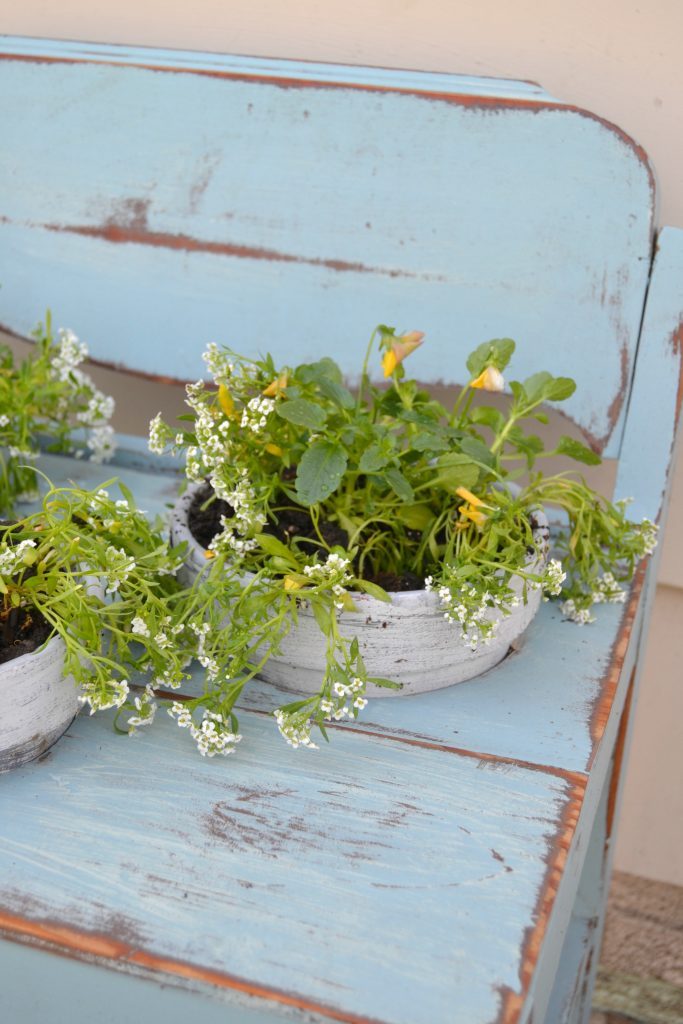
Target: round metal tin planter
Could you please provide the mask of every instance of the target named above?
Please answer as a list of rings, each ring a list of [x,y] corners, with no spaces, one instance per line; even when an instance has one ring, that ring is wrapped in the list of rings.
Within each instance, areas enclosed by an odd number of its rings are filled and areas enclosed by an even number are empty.
[[[390,605],[363,593],[351,592],[358,611],[340,613],[340,632],[348,639],[356,637],[369,675],[392,679],[401,685],[400,691],[368,685],[367,696],[378,697],[407,696],[447,687],[470,679],[487,671],[503,659],[514,641],[524,632],[539,608],[541,597],[540,589],[529,590],[526,598],[506,617],[494,608],[489,610],[487,617],[499,620],[495,638],[475,651],[462,642],[460,626],[445,620],[436,594],[423,590],[393,593]],[[301,693],[313,693],[319,690],[325,668],[325,641],[310,610],[303,606],[298,611],[298,621],[281,641],[279,652],[271,657],[260,672],[262,678],[285,689]],[[188,525],[189,510],[197,492],[204,484],[191,485],[177,502],[171,515],[172,544],[187,543],[187,551],[183,573],[185,583],[189,585],[208,567],[204,549],[191,534]],[[537,511],[539,541],[547,538],[548,524],[544,514]],[[513,577],[511,587],[521,598],[524,585],[521,577]]]
[[[65,732],[79,711],[78,690],[72,677],[63,678],[65,643],[58,637],[53,637],[43,648],[11,660],[0,666],[0,771],[6,771],[19,766],[41,755]]]

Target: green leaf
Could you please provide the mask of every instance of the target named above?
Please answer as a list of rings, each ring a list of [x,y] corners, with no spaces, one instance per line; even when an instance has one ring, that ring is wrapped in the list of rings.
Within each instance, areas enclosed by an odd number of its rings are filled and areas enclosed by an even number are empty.
[[[460,444],[460,447],[463,453],[470,457],[474,461],[479,463],[486,467],[492,468],[495,464],[495,457],[486,444],[477,438],[471,437],[464,437]]]
[[[391,603],[391,597],[383,588],[367,580],[358,579],[355,584],[356,587],[376,599],[385,603]]]
[[[342,408],[349,409],[355,407],[355,400],[351,392],[344,386],[336,381],[329,379],[324,379],[318,382],[318,387],[321,393],[330,400]]]
[[[422,431],[410,440],[410,445],[411,449],[421,452],[429,451],[431,452],[448,450],[449,443],[446,437],[433,432]]]
[[[391,467],[385,471],[384,476],[389,485],[396,495],[404,501],[412,501],[414,497],[414,492],[409,482],[399,469]]]
[[[382,677],[368,677],[366,681],[379,687],[395,689],[402,689],[403,684],[398,683],[392,680]]]
[[[254,538],[263,551],[272,556],[278,556],[286,559],[288,564],[296,567],[298,564],[289,548],[277,538],[269,534],[261,533]]]
[[[326,420],[326,413],[322,408],[305,399],[298,398],[289,400],[279,401],[276,405],[276,412],[282,418],[296,425],[315,431],[322,429]]]
[[[454,492],[457,488],[462,486],[471,489],[479,479],[480,471],[478,466],[466,455],[459,453],[446,453],[438,458],[436,465],[436,476],[429,482],[433,485],[440,485],[450,492]]]
[[[374,473],[384,468],[390,460],[390,457],[376,441],[370,445],[363,453],[359,462],[359,470],[364,473]]]
[[[495,339],[481,344],[468,356],[466,364],[473,378],[477,378],[488,365],[493,366],[502,371],[508,364],[515,349],[515,342],[507,337],[502,339]]]
[[[490,406],[477,406],[471,410],[470,417],[471,421],[475,424],[480,424],[491,428],[496,432],[500,431],[505,422],[505,418],[499,410]]]
[[[410,529],[419,530],[424,530],[430,525],[434,518],[434,513],[428,504],[415,504],[403,505],[396,510],[396,517]]]
[[[329,441],[316,441],[307,450],[299,463],[296,480],[296,492],[298,499],[302,504],[310,506],[324,500],[337,489],[347,467],[347,454],[339,445]]]
[[[555,450],[559,454],[565,455],[575,460],[587,465],[599,465],[602,461],[601,457],[583,444],[567,436],[562,436],[559,441]]]
[[[313,382],[320,383],[325,380],[331,380],[341,385],[343,378],[342,371],[336,362],[329,357],[324,357],[319,360],[309,364],[305,364],[297,369],[297,376],[304,384]]]
[[[547,400],[552,401],[563,401],[572,395],[576,389],[576,383],[572,378],[562,377],[556,377],[549,388],[547,395]]]
[[[563,377],[554,377],[546,371],[542,371],[533,375],[524,381],[524,388],[528,405],[535,405],[545,401],[561,401],[571,396],[576,388],[576,384],[571,378]]]

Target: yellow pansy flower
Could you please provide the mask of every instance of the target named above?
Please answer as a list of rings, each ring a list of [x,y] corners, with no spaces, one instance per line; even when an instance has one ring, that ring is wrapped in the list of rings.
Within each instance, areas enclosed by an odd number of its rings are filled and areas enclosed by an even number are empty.
[[[424,332],[413,331],[395,338],[392,342],[391,348],[385,352],[382,358],[382,365],[385,378],[391,376],[404,359],[420,346],[424,337]]]
[[[482,389],[492,392],[503,392],[505,385],[505,381],[502,373],[495,366],[487,366],[476,379],[471,382],[469,386],[473,388]]]
[[[285,371],[273,381],[262,391],[262,395],[268,397],[279,397],[286,388],[288,383],[288,373]]]

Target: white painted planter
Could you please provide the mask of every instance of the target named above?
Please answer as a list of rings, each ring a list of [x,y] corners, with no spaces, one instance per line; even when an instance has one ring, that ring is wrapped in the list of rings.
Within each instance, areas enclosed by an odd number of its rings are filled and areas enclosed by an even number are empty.
[[[78,690],[72,677],[63,678],[65,643],[58,637],[53,637],[41,650],[26,654],[0,665],[0,771],[6,771],[19,766],[41,755],[65,732],[79,711]]]
[[[353,600],[360,611],[340,613],[340,629],[344,637],[356,637],[369,674],[391,679],[403,685],[401,691],[368,685],[368,695],[374,697],[406,696],[438,689],[465,681],[490,669],[504,658],[512,642],[521,635],[537,612],[541,599],[540,590],[530,591],[526,604],[522,602],[506,618],[497,609],[490,609],[486,617],[499,622],[495,638],[490,644],[473,651],[462,642],[460,626],[444,620],[437,595],[421,590],[393,593],[390,605],[364,594],[352,592]],[[279,654],[272,656],[259,674],[262,678],[286,689],[302,693],[313,693],[319,690],[325,667],[325,641],[310,610],[303,608],[299,611],[298,623],[282,641]],[[207,566],[204,550],[188,529],[189,509],[196,493],[203,485],[195,484],[179,499],[171,515],[171,539],[173,544],[187,542],[188,548],[182,575],[184,584],[190,585]],[[539,541],[547,535],[547,518],[537,511]],[[511,588],[521,596],[523,585],[521,577],[513,577]]]

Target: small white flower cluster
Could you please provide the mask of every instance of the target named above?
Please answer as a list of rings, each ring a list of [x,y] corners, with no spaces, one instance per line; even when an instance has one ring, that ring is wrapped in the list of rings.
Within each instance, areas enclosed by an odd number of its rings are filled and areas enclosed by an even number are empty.
[[[118,591],[121,584],[125,582],[136,565],[134,558],[126,553],[122,548],[117,548],[112,545],[108,545],[106,553],[107,559],[107,569],[105,576],[107,582],[106,593],[110,594]]]
[[[210,342],[202,356],[209,372],[216,383],[223,383],[231,378],[235,366],[229,360],[227,353],[221,351],[215,343]]]
[[[136,615],[131,622],[131,633],[147,638],[151,637],[149,628],[142,617]]]
[[[569,599],[561,603],[560,607],[562,612],[565,617],[579,625],[584,625],[594,622],[595,618],[590,613],[590,607],[579,607],[574,599]]]
[[[90,705],[90,714],[113,707],[119,708],[126,700],[129,692],[128,682],[112,679],[104,683],[96,682],[84,683],[81,688],[81,693],[78,698],[80,705]]]
[[[566,578],[566,574],[563,570],[561,561],[557,559],[551,559],[545,567],[542,580],[542,586],[544,591],[553,596],[557,596],[561,593],[562,585]]]
[[[75,375],[78,380],[79,374],[75,374],[76,368],[88,357],[88,350],[86,344],[81,342],[72,330],[60,328],[58,333],[59,341],[59,349],[57,354],[52,358],[51,363],[53,373],[60,381],[65,382]]]
[[[206,640],[210,630],[209,624],[205,622],[200,624],[194,622],[190,624],[190,628],[198,638],[198,642],[195,656],[202,666],[206,669],[209,680],[213,682],[218,677],[219,669],[218,662],[206,652]]]
[[[368,702],[364,696],[365,684],[362,679],[354,677],[349,685],[337,681],[333,686],[330,698],[323,698],[320,702],[319,706],[324,715],[326,720],[342,721],[346,718],[354,719],[360,711],[366,707]],[[352,698],[351,704],[347,702],[347,698]]]
[[[5,414],[0,414],[0,428],[3,428],[9,425],[10,421],[9,417]]]
[[[140,697],[135,696],[134,703],[135,707],[138,713],[128,718],[127,723],[129,736],[135,735],[138,728],[147,726],[152,724],[157,710],[157,706],[151,684],[147,684],[144,692]]]
[[[318,749],[317,745],[311,740],[311,733],[312,723],[310,719],[306,718],[299,713],[290,714],[279,708],[274,714],[279,731],[288,744],[295,749],[301,746],[311,749]]]
[[[29,539],[21,541],[16,547],[5,547],[0,550],[0,580],[4,577],[11,578],[25,565],[29,563],[24,560],[24,556],[27,551],[36,547],[36,541]]]
[[[87,346],[77,338],[73,331],[61,328],[58,333],[59,343],[58,353],[51,360],[52,374],[57,380],[76,388],[78,394],[85,392],[87,399],[87,406],[76,414],[76,420],[85,427],[91,428],[86,444],[92,462],[101,463],[111,457],[115,451],[114,430],[109,421],[113,415],[115,407],[114,399],[100,391],[95,385],[91,377],[78,368],[88,354]],[[71,404],[65,395],[63,404],[65,413]]]
[[[217,755],[226,756],[234,751],[236,744],[242,740],[241,734],[234,733],[226,722],[222,714],[205,709],[200,726],[195,725],[190,711],[182,702],[174,701],[167,713],[176,720],[180,728],[188,728],[202,756],[212,757]]]
[[[432,576],[425,578],[425,590],[436,593],[444,610],[444,619],[451,623],[459,623],[462,629],[462,639],[473,651],[477,650],[480,644],[487,645],[494,640],[498,622],[496,618],[486,618],[490,609],[497,609],[504,615],[508,615],[520,602],[520,598],[505,585],[500,584],[496,586],[492,580],[486,580],[489,589],[479,590],[473,585],[454,579],[449,582],[445,573],[446,581],[436,586]]]
[[[596,582],[593,590],[591,594],[591,599],[593,603],[624,603],[626,596],[626,591],[622,589],[611,572],[605,572]]]
[[[273,399],[264,397],[255,397],[248,402],[242,413],[241,424],[242,429],[247,429],[256,434],[260,433],[266,426],[268,417],[275,407],[275,403]]]
[[[648,518],[644,518],[641,523],[639,528],[637,554],[641,557],[646,555],[648,556],[652,554],[656,548],[658,537],[658,525],[654,523]]]
[[[148,449],[154,454],[162,455],[165,451],[167,440],[167,431],[165,426],[162,421],[160,412],[149,423]]]
[[[9,455],[13,458],[25,460],[33,460],[37,458],[39,453],[30,449],[26,449],[10,445],[8,448]]]
[[[257,507],[256,495],[248,480],[248,471],[244,468],[239,471],[238,476],[231,489],[217,477],[212,478],[213,487],[217,496],[227,502],[233,510],[233,517],[221,516],[222,530],[211,541],[209,548],[215,552],[228,551],[235,555],[242,556],[256,547],[258,543],[250,536],[266,523],[266,515]]]
[[[348,559],[343,557],[333,551],[328,556],[325,563],[305,566],[303,572],[313,583],[319,585],[324,584],[331,585],[330,589],[337,599],[334,606],[339,610],[343,610],[344,604],[341,598],[345,591],[345,585],[351,581],[353,577],[347,570],[350,563]]]
[[[111,458],[116,449],[114,428],[107,424],[99,426],[93,427],[90,432],[86,443],[88,449],[91,453],[90,459],[94,464],[99,464]]]

